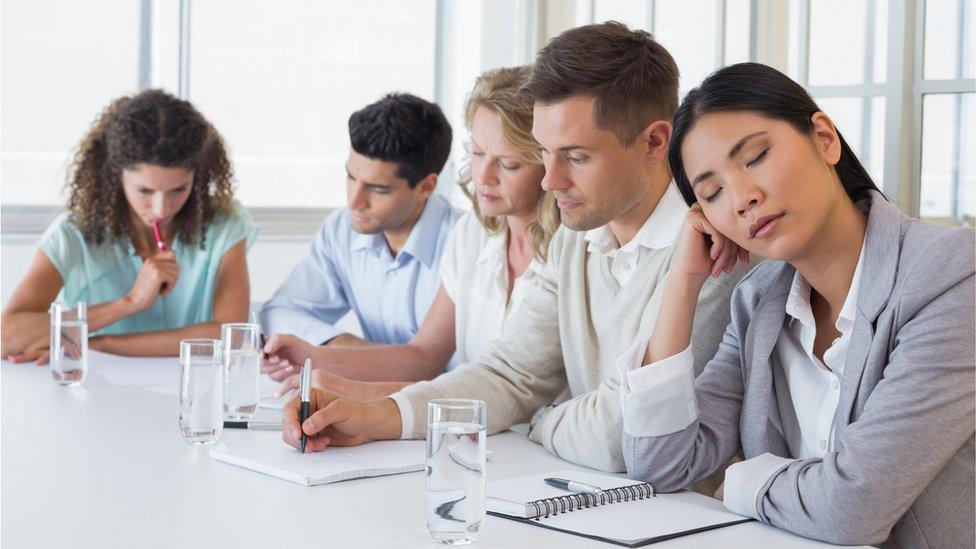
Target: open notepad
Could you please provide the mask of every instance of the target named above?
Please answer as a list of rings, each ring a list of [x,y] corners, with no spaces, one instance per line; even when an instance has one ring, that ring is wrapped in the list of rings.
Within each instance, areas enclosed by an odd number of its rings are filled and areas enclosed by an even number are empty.
[[[727,511],[720,501],[694,493],[656,494],[652,485],[618,477],[577,471],[554,471],[549,473],[488,482],[488,510],[490,514],[546,528],[628,547],[637,547],[682,536],[750,521],[751,520]],[[565,478],[599,487],[605,492],[600,496],[571,493],[548,485],[543,480],[548,477]]]
[[[210,450],[210,456],[214,459],[307,486],[325,484],[357,478],[387,475],[423,470],[425,459],[425,441],[381,441],[353,447],[329,447],[323,452],[301,454],[298,450],[276,440],[265,446],[245,449],[220,445]]]

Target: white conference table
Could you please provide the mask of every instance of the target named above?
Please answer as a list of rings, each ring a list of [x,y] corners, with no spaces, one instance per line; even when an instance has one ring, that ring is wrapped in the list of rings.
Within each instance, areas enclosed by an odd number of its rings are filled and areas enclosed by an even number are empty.
[[[179,365],[154,359],[154,373],[134,382],[141,387],[121,386],[118,370],[105,377],[90,374],[83,387],[58,387],[47,368],[28,364],[0,363],[0,484],[0,544],[6,549],[20,548],[155,547],[205,548],[338,547],[442,547],[428,536],[423,513],[424,475],[419,472],[306,487],[209,459],[207,448],[190,446],[178,436],[176,384]],[[489,480],[568,468],[583,469],[556,458],[517,432],[507,432],[488,438],[488,448],[494,453],[488,464]],[[702,547],[745,547],[809,548],[827,546],[753,522],[688,536],[654,545],[663,549]],[[543,548],[614,547],[603,543],[489,516],[474,548]],[[232,443],[244,437],[265,437],[270,445],[280,443],[280,433],[224,430],[222,439]],[[161,369],[171,381],[164,387],[154,385]],[[141,368],[143,359],[132,359],[131,368]],[[93,356],[97,373],[99,356]]]

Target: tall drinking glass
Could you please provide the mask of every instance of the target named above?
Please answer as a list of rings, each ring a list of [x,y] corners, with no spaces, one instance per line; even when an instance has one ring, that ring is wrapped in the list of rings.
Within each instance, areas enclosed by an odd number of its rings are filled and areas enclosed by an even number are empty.
[[[460,399],[437,399],[428,402],[428,424],[427,435],[425,513],[428,530],[434,539],[442,543],[454,545],[468,544],[476,540],[486,517],[486,409],[484,401]]]
[[[87,308],[85,302],[68,303],[55,301],[50,307],[50,365],[53,378],[61,385],[72,386],[80,385],[86,377],[88,366],[88,339]]]
[[[252,323],[222,324],[223,361],[224,373],[224,418],[235,420],[249,420],[255,415],[259,399],[260,353],[260,326]]]
[[[221,341],[210,339],[189,339],[180,342],[180,364],[181,368],[180,389],[180,406],[179,423],[181,435],[191,444],[211,444],[217,441],[221,433],[223,425],[222,411],[223,395],[223,371],[221,357]]]

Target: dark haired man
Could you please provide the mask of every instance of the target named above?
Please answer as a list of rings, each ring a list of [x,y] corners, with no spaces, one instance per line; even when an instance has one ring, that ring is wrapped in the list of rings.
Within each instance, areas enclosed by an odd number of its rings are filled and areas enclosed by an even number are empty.
[[[671,119],[677,107],[678,71],[672,56],[647,33],[614,22],[571,29],[557,37],[539,52],[531,78],[522,90],[535,102],[533,134],[541,147],[546,171],[543,188],[557,196],[563,226],[551,240],[548,262],[487,354],[434,380],[412,384],[389,398],[356,403],[321,391],[313,391],[314,415],[303,425],[315,451],[330,444],[354,444],[378,438],[423,437],[428,399],[444,397],[476,398],[487,401],[489,433],[531,420],[529,437],[566,460],[609,471],[623,471],[621,402],[617,361],[637,338],[651,333],[659,308],[666,274],[687,207],[671,180],[666,161]],[[692,344],[698,372],[715,352],[729,318],[729,296],[743,269],[707,283],[701,295]],[[283,437],[291,444],[298,440],[297,408],[290,404],[285,410]],[[567,388],[570,399],[552,404]]]
[[[448,159],[453,132],[439,106],[409,94],[390,94],[352,114],[349,120],[351,148],[346,165],[347,207],[330,215],[313,238],[309,253],[259,313],[265,330],[277,333],[292,333],[313,344],[361,345],[365,342],[405,343],[415,335],[439,287],[439,263],[443,247],[459,214],[443,196],[434,193],[440,173]],[[352,308],[365,335],[363,340],[342,332],[333,325]],[[277,369],[276,378],[294,373],[292,365]]]

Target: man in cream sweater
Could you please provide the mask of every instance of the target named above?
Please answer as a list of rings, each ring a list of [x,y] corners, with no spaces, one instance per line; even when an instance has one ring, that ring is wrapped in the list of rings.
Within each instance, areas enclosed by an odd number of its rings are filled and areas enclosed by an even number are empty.
[[[486,401],[489,434],[531,420],[529,437],[565,460],[606,471],[625,470],[621,449],[621,417],[615,361],[637,337],[650,334],[657,316],[665,277],[687,207],[672,182],[666,163],[672,116],[677,107],[678,71],[672,56],[644,31],[632,31],[617,22],[574,28],[553,39],[538,55],[531,78],[522,91],[535,102],[533,134],[542,148],[546,174],[542,186],[557,197],[563,226],[551,240],[548,262],[487,354],[433,380],[413,384],[388,398],[362,402],[350,401],[320,390],[313,391],[312,408],[315,412],[300,428],[296,401],[285,408],[284,441],[297,445],[301,427],[310,437],[307,448],[318,452],[330,444],[347,445],[380,439],[425,437],[427,401],[438,397],[472,398]],[[695,320],[693,347],[697,373],[714,354],[729,319],[729,296],[741,272],[711,280],[702,291]],[[570,399],[552,404],[568,387]]]

